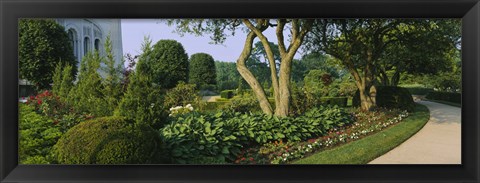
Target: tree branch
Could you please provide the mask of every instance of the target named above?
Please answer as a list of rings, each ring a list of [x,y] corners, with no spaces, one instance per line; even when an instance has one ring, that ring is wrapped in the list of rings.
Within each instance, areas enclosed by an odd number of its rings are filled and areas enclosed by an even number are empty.
[[[286,53],[286,49],[285,47],[283,31],[286,21],[285,19],[278,19],[277,22],[278,22],[277,25],[278,25],[276,31],[277,38],[278,42],[280,55],[282,58],[284,57]]]

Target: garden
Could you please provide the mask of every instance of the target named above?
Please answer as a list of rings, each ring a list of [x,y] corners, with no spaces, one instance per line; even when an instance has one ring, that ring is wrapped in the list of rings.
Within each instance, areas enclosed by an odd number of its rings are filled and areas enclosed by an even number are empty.
[[[364,164],[396,147],[420,130],[429,118],[428,108],[413,101],[415,97],[457,106],[461,104],[461,71],[460,50],[457,46],[460,38],[460,21],[456,20],[347,19],[343,20],[325,19],[313,20],[307,19],[263,19],[247,20],[183,19],[165,20],[184,34],[210,35],[213,42],[221,44],[232,30],[246,31],[245,45],[235,62],[217,61],[208,53],[187,53],[183,45],[176,40],[166,39],[155,41],[145,36],[139,56],[126,55],[122,64],[115,63],[111,39],[107,35],[103,50],[89,51],[77,65],[65,30],[53,20],[23,19],[19,24],[19,48],[20,78],[35,84],[27,87],[32,91],[20,95],[19,110],[19,164],[26,164]],[[277,28],[278,43],[269,42],[263,31]],[[284,43],[282,29],[290,30],[288,44]],[[300,59],[293,56],[302,50]]]

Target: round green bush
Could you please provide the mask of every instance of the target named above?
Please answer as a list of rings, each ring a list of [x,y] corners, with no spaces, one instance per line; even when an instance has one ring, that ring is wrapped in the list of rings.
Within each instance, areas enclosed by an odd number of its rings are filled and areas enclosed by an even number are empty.
[[[187,82],[189,73],[189,65],[188,56],[182,44],[177,41],[173,40],[160,40],[147,52],[142,54],[140,57],[136,67],[136,72],[141,72],[146,74],[152,78],[155,84],[159,85],[163,89],[170,89],[176,86],[179,81]]]
[[[151,163],[156,160],[156,152],[159,140],[155,132],[150,128],[146,126],[135,127],[128,121],[124,117],[105,117],[83,122],[73,127],[63,135],[54,147],[54,155],[60,164],[136,164]]]
[[[394,86],[376,86],[376,104],[378,107],[389,108],[395,108],[404,110],[413,111],[415,107],[415,104],[413,100],[412,96],[408,90],[408,89],[400,87]],[[357,90],[354,97],[353,96],[352,105],[356,107],[360,106],[360,102],[359,91]]]

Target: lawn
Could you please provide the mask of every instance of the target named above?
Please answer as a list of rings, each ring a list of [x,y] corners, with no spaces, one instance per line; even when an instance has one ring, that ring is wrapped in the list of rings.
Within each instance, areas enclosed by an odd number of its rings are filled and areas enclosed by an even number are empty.
[[[353,142],[339,146],[335,148],[319,152],[303,159],[293,162],[293,164],[365,164],[378,157],[386,153],[399,145],[416,133],[424,126],[429,119],[429,112],[428,108],[420,104],[417,104],[415,111],[407,118],[402,122],[396,125],[374,134]]]

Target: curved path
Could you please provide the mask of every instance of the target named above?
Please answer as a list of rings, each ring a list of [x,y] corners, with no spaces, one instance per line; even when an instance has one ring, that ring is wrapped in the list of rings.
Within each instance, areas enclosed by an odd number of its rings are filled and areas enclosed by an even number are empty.
[[[461,108],[451,106],[427,101],[419,101],[418,103],[422,104],[428,107],[430,111],[430,119],[420,131],[394,149],[368,163],[371,164],[461,164]]]

